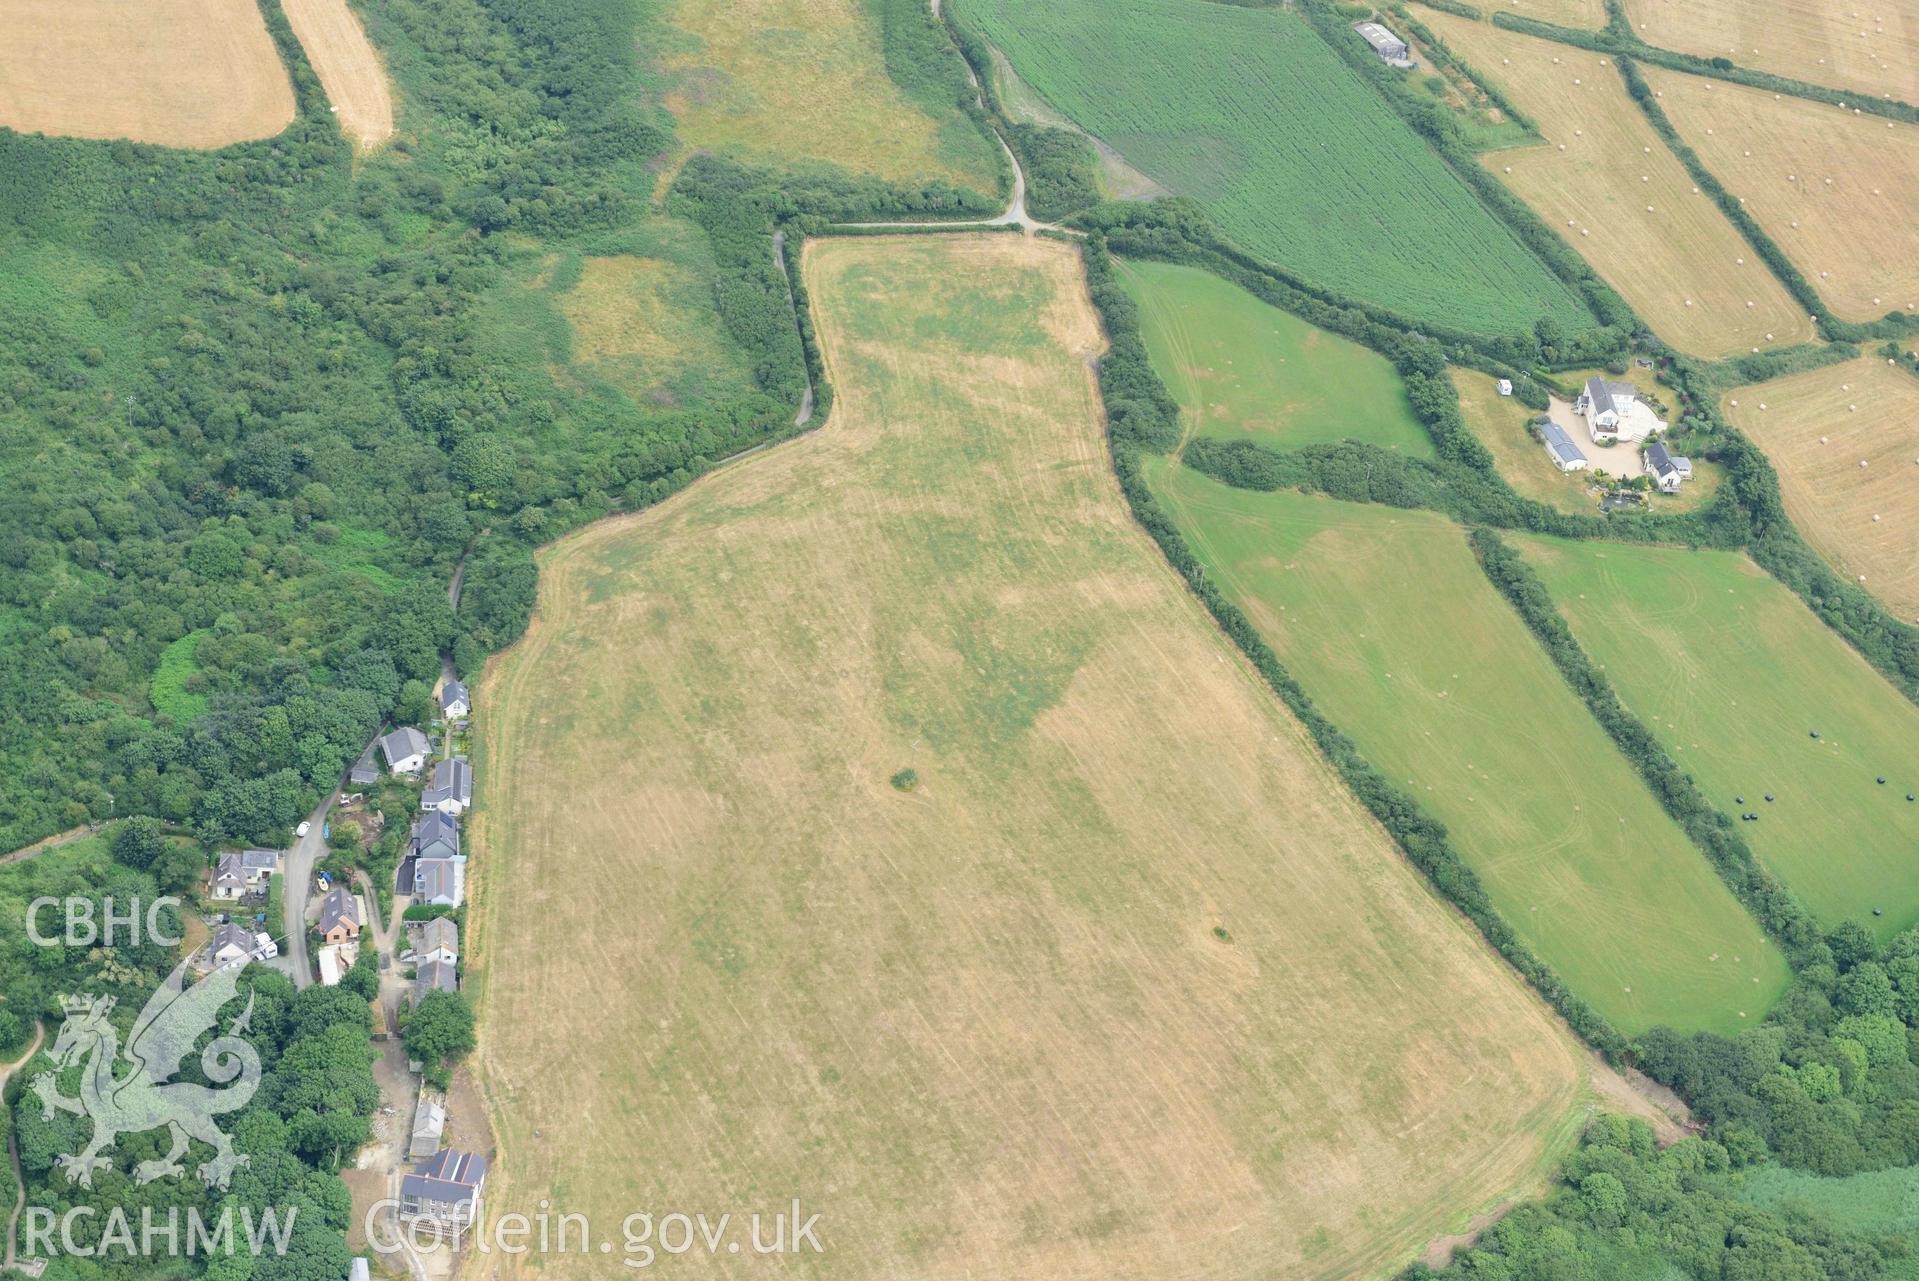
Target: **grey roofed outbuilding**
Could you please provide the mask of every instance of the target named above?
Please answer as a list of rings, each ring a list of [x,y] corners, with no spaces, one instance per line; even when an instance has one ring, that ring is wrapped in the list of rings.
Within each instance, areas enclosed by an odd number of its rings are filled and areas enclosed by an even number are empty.
[[[379,739],[380,750],[390,766],[399,761],[415,755],[425,756],[431,753],[431,743],[419,729],[412,727],[400,727]]]
[[[423,1095],[418,1104],[409,1142],[408,1157],[415,1159],[428,1158],[438,1153],[443,1136],[446,1119],[446,1105],[438,1096]]]
[[[445,950],[457,956],[459,949],[458,927],[454,921],[445,917],[437,917],[425,923],[421,932],[421,952],[427,953]]]
[[[327,933],[343,921],[350,922],[357,932],[362,924],[360,901],[346,886],[339,886],[330,891],[322,903],[318,925],[321,933]]]
[[[276,871],[279,865],[279,851],[253,848],[240,851],[239,859],[241,868],[246,871],[262,871],[270,873]]]
[[[1392,59],[1404,58],[1409,51],[1406,43],[1381,24],[1373,20],[1356,23],[1354,28],[1381,57]]]
[[[1558,423],[1548,420],[1541,427],[1542,436],[1549,451],[1562,466],[1574,460],[1586,461],[1586,457],[1572,438]]]
[[[375,745],[370,744],[350,769],[348,777],[351,784],[358,786],[370,785],[378,781],[380,772],[374,760]]]
[[[422,809],[436,809],[450,802],[463,808],[472,803],[472,772],[467,757],[454,757],[435,763],[422,796]]]
[[[457,968],[454,963],[438,960],[430,960],[421,964],[417,969],[414,999],[416,1003],[428,993],[437,990],[451,992],[458,992]]]

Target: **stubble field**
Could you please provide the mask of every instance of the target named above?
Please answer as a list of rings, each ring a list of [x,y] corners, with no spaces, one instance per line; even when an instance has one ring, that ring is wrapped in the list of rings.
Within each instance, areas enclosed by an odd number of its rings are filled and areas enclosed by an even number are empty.
[[[1158,467],[1151,474],[1195,550],[1318,704],[1388,778],[1449,827],[1461,856],[1479,873],[1502,916],[1570,987],[1630,1036],[1655,1024],[1732,1033],[1757,1024],[1790,978],[1783,959],[1617,751],[1480,569],[1460,529],[1438,515],[1348,503],[1292,492],[1261,493],[1229,488],[1182,467]]]
[[[1910,103],[1919,99],[1919,7],[1906,0],[1861,5],[1858,0],[1626,0],[1627,11],[1639,35],[1651,44],[1705,57],[1728,57],[1739,64],[1822,85],[1885,94]]]
[[[1788,514],[1802,534],[1848,579],[1859,579],[1898,617],[1909,622],[1919,620],[1919,380],[1874,355],[1855,362],[1814,370],[1732,392],[1722,402],[1725,416],[1758,443],[1777,469]]]
[[[1919,792],[1919,711],[1785,588],[1741,554],[1527,538],[1518,543],[1544,579],[1577,638],[1608,674],[1623,703],[1635,712],[1724,814],[1759,813],[1759,821],[1736,823],[1757,857],[1825,925],[1860,919],[1883,940],[1919,920],[1919,804],[1905,798]]]
[[[1419,882],[1162,563],[1124,508],[1109,468],[1087,362],[1101,344],[1073,249],[1021,237],[948,237],[816,243],[805,268],[838,400],[822,431],[728,470],[639,518],[595,526],[548,551],[534,627],[486,676],[474,912],[485,1076],[503,1145],[494,1211],[530,1210],[540,1197],[613,1223],[636,1206],[717,1212],[803,1200],[823,1217],[824,1254],[802,1261],[809,1276],[888,1278],[1352,1277],[1384,1274],[1472,1211],[1537,1178],[1568,1137],[1582,1056],[1542,1007]],[[688,1265],[701,1276],[758,1276],[764,1264],[725,1254]],[[546,1257],[541,1277],[600,1276],[600,1259]]]
[[[190,148],[214,148],[277,134],[294,119],[295,103],[290,80],[254,0],[148,0],[135,18],[121,0],[0,0],[0,125],[20,131],[135,141]]]
[[[1919,222],[1909,215],[1919,204],[1919,126],[1853,113],[1834,106],[1649,67],[1645,75],[1683,139],[1697,151],[1706,166],[1762,226],[1839,317],[1864,322],[1893,312],[1919,309]]]
[[[1564,237],[1667,342],[1688,353],[1710,358],[1811,339],[1814,326],[1710,198],[1695,191],[1690,177],[1633,102],[1611,57],[1510,32],[1490,24],[1422,8],[1420,18],[1538,123],[1545,145],[1491,152],[1484,163]]]
[[[281,0],[283,11],[322,84],[344,134],[365,149],[384,143],[394,131],[393,93],[382,60],[370,42],[359,19],[345,0]]]

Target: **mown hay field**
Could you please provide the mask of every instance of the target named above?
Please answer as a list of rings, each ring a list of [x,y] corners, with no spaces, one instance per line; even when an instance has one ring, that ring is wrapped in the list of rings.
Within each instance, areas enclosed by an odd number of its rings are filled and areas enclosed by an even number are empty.
[[[1185,435],[1253,440],[1281,449],[1353,438],[1426,459],[1436,454],[1430,436],[1414,416],[1403,385],[1391,363],[1377,353],[1272,306],[1233,283],[1201,268],[1150,261],[1121,263],[1120,282],[1139,304],[1144,337],[1152,363],[1180,403]]]
[[[1657,0],[1626,0],[1626,9],[1639,35],[1651,44],[1705,57],[1726,57],[1742,65],[1840,89],[1864,91],[1909,102],[1919,101],[1919,8],[1909,0]]]
[[[1919,621],[1919,381],[1878,356],[1853,361],[1730,392],[1721,403],[1726,417],[1757,442],[1777,469],[1788,513],[1801,533],[1847,578],[1858,579],[1904,621]]]
[[[1785,588],[1741,554],[1527,538],[1519,544],[1546,582],[1576,636],[1613,682],[1620,698],[1656,735],[1722,813],[1758,812],[1760,820],[1736,825],[1759,859],[1826,925],[1857,918],[1884,939],[1919,920],[1919,804],[1905,798],[1919,791],[1919,711]]]
[[[345,0],[281,0],[283,11],[322,84],[344,134],[362,148],[376,147],[387,140],[394,131],[393,93],[382,60],[370,42],[359,19]]]
[[[1865,322],[1895,311],[1919,311],[1919,221],[1910,216],[1919,203],[1919,126],[1846,111],[1838,107],[1648,67],[1647,78],[1680,133],[1708,167],[1785,252],[1837,316]]]
[[[667,0],[664,15],[669,25],[657,61],[664,76],[664,103],[677,119],[677,134],[687,150],[712,149],[758,164],[785,166],[821,162],[903,184],[938,178],[987,194],[997,189],[1000,159],[992,143],[954,105],[935,111],[911,98],[888,74],[876,11],[863,0]]]
[[[1512,190],[1541,214],[1668,343],[1691,354],[1710,358],[1811,339],[1815,327],[1709,196],[1701,192],[1629,96],[1612,58],[1424,8],[1420,19],[1538,123],[1545,145],[1490,153],[1483,160]]]
[[[1575,331],[1595,323],[1580,299],[1547,269],[1298,15],[1192,0],[1060,0],[1041,6],[1010,0],[953,0],[955,15],[980,29],[1044,99],[1161,185],[1199,201],[1238,246],[1318,284],[1418,319],[1483,333],[1506,334],[1529,329],[1544,315]]]
[[[1489,14],[1502,11],[1576,28],[1595,29],[1606,24],[1605,0],[1486,0],[1478,7]]]
[[[492,1208],[531,1211],[542,1197],[605,1222],[645,1206],[714,1213],[802,1201],[820,1214],[824,1254],[799,1260],[809,1275],[851,1278],[1381,1276],[1519,1185],[1533,1186],[1575,1128],[1583,1056],[1540,1003],[1418,879],[1156,554],[1123,505],[1109,465],[1087,360],[1101,343],[1072,247],[1007,235],[815,242],[805,269],[838,401],[821,431],[728,469],[644,515],[594,526],[546,552],[534,626],[486,675],[473,915],[483,1068],[502,1144]],[[601,1258],[545,1256],[544,1278],[604,1276]],[[761,1276],[764,1261],[700,1257],[701,1276]],[[511,1278],[537,1270],[522,1258],[496,1264]]]
[[[1486,579],[1459,528],[1438,515],[1347,503],[1289,491],[1262,493],[1229,488],[1183,467],[1156,468],[1156,487],[1215,580],[1241,605],[1311,696],[1388,778],[1447,826],[1462,857],[1479,873],[1502,916],[1573,990],[1630,1035],[1657,1024],[1730,1033],[1757,1023],[1790,979],[1784,959],[1667,814]]]
[[[20,131],[108,139],[120,138],[186,148],[215,148],[277,134],[294,119],[295,103],[290,79],[254,0],[148,0],[134,16],[122,0],[0,0],[0,125]]]

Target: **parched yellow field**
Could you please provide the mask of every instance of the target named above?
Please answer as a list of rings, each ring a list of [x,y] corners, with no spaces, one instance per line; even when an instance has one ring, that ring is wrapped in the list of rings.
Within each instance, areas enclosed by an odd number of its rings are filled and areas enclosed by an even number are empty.
[[[1919,380],[1874,356],[1730,392],[1722,404],[1728,419],[1754,439],[1777,468],[1788,513],[1807,539],[1849,580],[1864,574],[1864,585],[1905,621],[1919,621]]]
[[[1909,102],[1919,100],[1919,4],[1913,0],[1626,0],[1626,8],[1640,36],[1653,45],[1707,57],[1725,56],[1742,65],[1836,88],[1865,91]]]
[[[1746,208],[1784,250],[1836,314],[1849,320],[1870,321],[1895,310],[1919,310],[1919,222],[1910,215],[1919,204],[1919,127],[1676,72],[1646,67],[1647,76],[1680,133],[1729,191],[1746,200]]]
[[[347,0],[281,0],[283,11],[321,81],[344,134],[363,148],[377,147],[393,134],[394,111],[391,87],[382,62]]]
[[[123,0],[0,0],[0,125],[21,131],[95,138],[116,138],[188,148],[214,148],[277,134],[294,119],[295,105],[290,79],[254,0],[146,0],[134,10]]]
[[[821,431],[736,465],[642,516],[594,526],[548,550],[534,626],[488,670],[473,913],[484,1075],[503,1150],[488,1192],[495,1214],[552,1203],[615,1224],[634,1209],[737,1214],[803,1201],[826,1248],[792,1270],[834,1278],[1346,1278],[1384,1275],[1515,1187],[1532,1185],[1569,1139],[1583,1056],[1536,1000],[1420,882],[1171,573],[1126,512],[1107,459],[1087,359],[1101,343],[1073,248],[1009,235],[818,242],[805,268],[838,401]],[[502,1277],[603,1277],[603,1258],[501,1259]],[[767,1261],[723,1253],[679,1262],[700,1277],[764,1276]]]
[[[1539,124],[1546,146],[1486,154],[1486,164],[1580,252],[1667,342],[1685,352],[1710,358],[1812,338],[1813,325],[1709,197],[1694,192],[1691,179],[1630,98],[1611,58],[1423,8],[1421,19]]]
[[[908,98],[887,74],[876,21],[861,0],[669,0],[668,19],[683,40],[659,59],[669,81],[665,102],[677,119],[679,137],[690,149],[709,148],[769,164],[822,161],[899,183],[938,177],[983,192],[995,191],[999,161],[991,145],[956,107],[936,117]]]

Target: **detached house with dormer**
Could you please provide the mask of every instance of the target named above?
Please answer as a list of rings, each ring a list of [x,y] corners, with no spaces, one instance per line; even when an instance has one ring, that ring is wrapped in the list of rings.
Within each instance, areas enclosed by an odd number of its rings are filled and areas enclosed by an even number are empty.
[[[1667,425],[1642,398],[1637,388],[1631,384],[1610,381],[1596,377],[1588,380],[1574,404],[1574,410],[1586,420],[1590,436],[1595,444],[1608,445],[1621,440],[1638,443],[1664,431]]]

